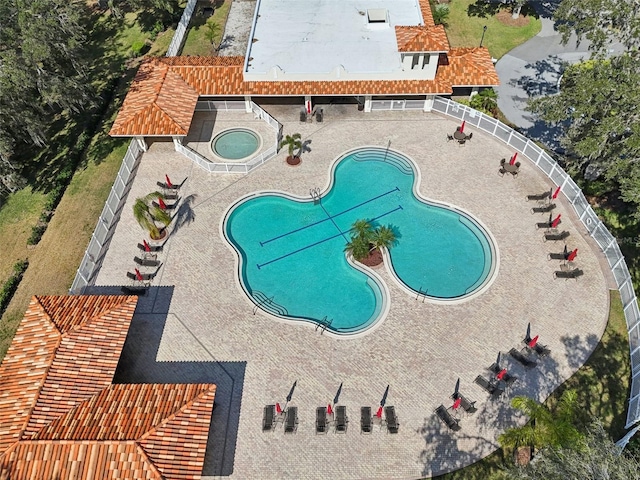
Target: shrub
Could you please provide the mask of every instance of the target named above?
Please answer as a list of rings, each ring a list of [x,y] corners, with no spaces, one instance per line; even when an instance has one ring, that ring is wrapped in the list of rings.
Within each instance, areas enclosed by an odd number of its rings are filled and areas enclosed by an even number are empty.
[[[132,56],[136,57],[141,55],[143,50],[145,46],[145,42],[143,41],[137,41],[132,43],[131,50]]]
[[[2,316],[13,296],[22,278],[22,277],[28,266],[28,260],[26,259],[16,263],[13,268],[14,272],[10,278],[5,282],[0,290],[0,316]]]

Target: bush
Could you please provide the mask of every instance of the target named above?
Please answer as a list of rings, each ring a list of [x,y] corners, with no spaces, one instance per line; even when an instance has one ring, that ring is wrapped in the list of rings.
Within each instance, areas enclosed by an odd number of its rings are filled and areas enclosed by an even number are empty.
[[[5,282],[0,290],[0,316],[3,315],[17,288],[22,278],[22,277],[28,266],[28,260],[26,259],[16,263],[13,268],[14,272],[10,278]]]
[[[141,55],[143,50],[145,46],[145,42],[143,41],[137,41],[132,44],[131,49],[132,56],[136,57]]]
[[[27,240],[27,245],[34,245],[38,244],[43,235],[47,228],[48,222],[39,221],[37,225],[32,228],[31,234]]]

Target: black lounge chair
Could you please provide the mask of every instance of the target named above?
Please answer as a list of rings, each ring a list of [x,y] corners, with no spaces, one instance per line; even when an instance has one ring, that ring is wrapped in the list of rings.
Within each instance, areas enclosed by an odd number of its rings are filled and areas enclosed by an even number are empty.
[[[457,419],[453,418],[453,417],[447,410],[444,406],[443,404],[436,408],[435,412],[438,417],[446,424],[448,428],[454,431],[460,430],[460,426]]]
[[[474,413],[478,410],[475,406],[475,401],[471,403],[468,399],[458,392],[458,393],[453,393],[452,398],[454,401],[460,399],[460,405],[466,413],[472,414]]]
[[[304,109],[300,111],[300,115],[299,120],[300,122],[305,123],[307,122],[307,113]]]
[[[162,263],[154,259],[148,258],[144,258],[142,259],[136,256],[134,256],[134,262],[139,265],[141,266],[152,267],[157,267]]]
[[[322,123],[323,121],[323,109],[321,108],[317,110],[315,116],[317,124],[318,123]]]
[[[167,183],[158,181],[157,186],[165,190],[171,191],[174,190],[179,190],[186,179],[186,178],[179,184],[173,184],[170,186],[167,185]]]
[[[536,229],[549,229],[553,228],[552,226],[552,222],[539,222],[537,223],[536,224]]]
[[[156,276],[157,272],[156,270],[156,272],[148,273],[140,273],[140,278],[135,274],[137,273],[127,272],[127,277],[130,279],[138,281],[147,281],[151,280]]]
[[[124,294],[129,295],[143,296],[147,294],[148,287],[144,286],[137,287],[123,286],[122,285],[121,290]]]
[[[384,406],[385,417],[385,421],[387,426],[387,431],[394,434],[398,432],[399,425],[397,416],[395,412],[395,406]]]
[[[163,245],[149,245],[149,248],[150,252],[162,252],[163,248]],[[143,244],[139,243],[138,244],[138,249],[142,251],[142,252],[146,252],[145,246]]]
[[[367,434],[372,433],[373,425],[373,421],[371,413],[371,407],[361,407],[361,433]]]
[[[527,195],[526,197],[527,201],[542,201],[550,197],[551,195],[551,191],[545,191],[544,193],[538,194]]]
[[[537,362],[522,353],[514,348],[513,348],[508,352],[514,359],[523,365],[528,368],[532,368],[537,366]]]
[[[179,199],[177,199],[177,200],[170,204],[169,203],[165,203],[165,207],[164,210],[174,210],[177,206],[179,202]],[[154,201],[152,203],[153,207],[160,209],[161,208],[158,202]]]
[[[507,382],[499,382],[495,383],[485,378],[480,375],[478,375],[474,381],[475,383],[479,385],[494,397],[499,397],[504,391],[504,386]]]
[[[567,270],[555,271],[554,274],[554,278],[575,279],[576,279],[584,274],[583,270],[577,268],[572,270]]]
[[[284,428],[285,433],[295,433],[297,429],[298,424],[297,407],[288,407],[286,413]]]
[[[560,253],[552,253],[548,254],[548,259],[551,260],[566,260],[568,255],[568,254],[565,253],[564,252]]]
[[[327,433],[328,427],[328,423],[327,412],[326,407],[317,407],[316,412],[316,434],[323,434]]]
[[[545,233],[544,238],[545,241],[560,241],[564,240],[570,236],[570,232],[566,231],[564,231],[560,233]]]
[[[534,213],[548,213],[555,209],[556,208],[556,204],[555,203],[551,203],[547,205],[542,207],[534,207],[531,209],[533,214]]]
[[[511,386],[517,379],[517,377],[512,375],[507,372],[506,371],[502,379],[506,384],[507,386]],[[496,363],[493,363],[488,369],[488,370],[497,375],[501,370],[502,372],[503,367]]]
[[[263,415],[262,430],[267,431],[271,430],[275,424],[275,405],[266,405],[263,410]]]
[[[545,345],[541,345],[540,343],[536,343],[533,347],[528,346],[531,340],[526,338],[522,341],[526,344],[527,349],[534,352],[541,357],[542,357],[546,356],[550,354],[550,349]]]
[[[336,406],[335,428],[335,432],[346,433],[347,429],[348,419],[346,412],[346,406]]]

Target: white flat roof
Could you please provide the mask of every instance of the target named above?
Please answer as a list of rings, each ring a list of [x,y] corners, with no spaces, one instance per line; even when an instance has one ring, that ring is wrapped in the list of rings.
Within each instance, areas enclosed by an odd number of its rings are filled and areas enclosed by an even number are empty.
[[[341,64],[348,73],[394,72],[400,70],[400,62],[395,33],[395,25],[412,26],[423,24],[418,0],[259,0],[253,36],[249,41],[247,73],[264,74],[276,65],[287,74],[322,74],[331,72]],[[379,17],[379,10],[387,10],[388,23],[368,23],[368,10],[374,10]]]

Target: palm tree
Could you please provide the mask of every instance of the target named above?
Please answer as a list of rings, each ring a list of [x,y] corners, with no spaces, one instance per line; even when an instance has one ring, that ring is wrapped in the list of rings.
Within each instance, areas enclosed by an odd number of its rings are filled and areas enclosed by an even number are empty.
[[[354,222],[351,228],[352,232],[358,237],[369,243],[371,239],[373,232],[373,228],[371,224],[367,219],[361,219]]]
[[[215,47],[216,49],[215,42],[216,38],[220,35],[221,30],[221,26],[212,18],[207,20],[205,26],[206,28],[205,33],[205,37],[211,44],[215,51]]]
[[[369,242],[361,236],[356,235],[351,237],[351,241],[349,241],[345,247],[345,251],[350,254],[351,254],[354,259],[358,261],[361,261],[366,258],[369,254]]]
[[[298,133],[294,133],[294,134],[286,136],[280,143],[279,147],[281,148],[288,145],[288,152],[289,158],[298,157],[300,156],[302,149],[301,135]],[[298,154],[294,156],[294,151],[298,148]]]
[[[396,237],[395,233],[391,227],[385,226],[380,226],[372,232],[370,240],[372,247],[371,249],[372,251],[377,248],[379,249],[383,247],[389,250],[396,242]]]
[[[573,422],[574,415],[577,409],[577,393],[572,390],[566,390],[562,395],[553,411],[546,406],[533,399],[522,396],[515,397],[512,401],[512,405],[530,418],[525,426],[507,429],[498,439],[502,448],[515,449],[524,446],[530,446],[539,449],[546,446],[561,447],[576,445],[582,437]]]
[[[133,206],[133,211],[134,217],[141,227],[149,233],[151,239],[158,239],[163,237],[157,223],[162,224],[162,230],[171,223],[172,218],[166,211],[153,205],[153,201],[160,198],[164,200],[165,196],[159,192],[153,192],[143,197],[137,198]]]

